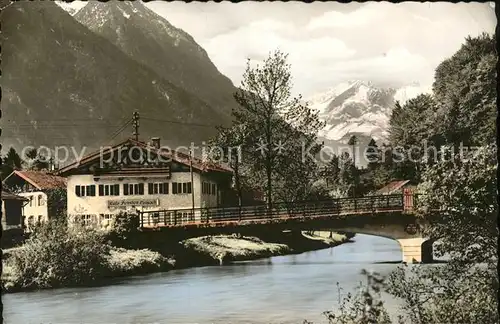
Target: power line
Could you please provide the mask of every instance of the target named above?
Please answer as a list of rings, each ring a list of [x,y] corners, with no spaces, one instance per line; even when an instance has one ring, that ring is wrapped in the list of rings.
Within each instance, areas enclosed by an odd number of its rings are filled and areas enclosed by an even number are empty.
[[[4,127],[1,128],[5,130],[26,129],[31,129],[35,130],[40,129],[50,129],[55,128],[59,129],[72,128],[79,128],[83,127],[88,128],[102,128],[117,127],[121,125],[112,125],[108,124],[102,125],[88,125],[78,124],[74,124],[72,125],[20,125]]]
[[[76,119],[70,118],[72,119],[52,119],[16,120],[8,119],[6,125],[1,127],[5,129],[11,128],[28,127],[36,128],[43,127],[78,127],[82,126],[89,127],[114,127],[114,125],[109,125],[110,121],[104,119],[86,118]],[[123,117],[122,120],[126,120]],[[16,124],[9,124],[14,123]]]
[[[164,120],[155,118],[141,117],[142,119],[147,120],[158,122],[169,123],[175,124],[179,124],[191,126],[206,127],[210,127],[212,128],[221,126],[222,125],[206,124],[196,123],[186,122],[171,120]]]
[[[113,137],[109,140],[108,145],[110,145],[117,136],[124,131],[129,124],[134,120],[132,118],[127,121],[120,127],[116,130],[112,136]]]
[[[42,121],[43,122],[64,121],[70,121],[68,122],[79,121],[89,121],[93,122],[100,121],[106,122],[108,120],[97,118],[58,118],[43,119],[37,118],[35,119],[18,119],[14,120],[10,119],[3,119],[9,122],[30,122],[34,121],[38,122]],[[123,117],[120,119],[124,120],[128,118],[127,117]]]
[[[2,126],[3,129],[14,129],[22,127],[29,128],[48,128],[83,127],[101,128],[102,127],[117,127],[120,125],[108,125],[109,121],[105,120],[85,119],[54,119],[52,120],[35,120],[35,123],[28,123],[18,124],[12,125]],[[141,116],[141,119],[151,121],[163,123],[167,123],[191,126],[204,127],[215,128],[221,126],[221,124],[210,124],[187,122],[180,121],[174,120],[167,120],[155,118],[145,117]],[[38,122],[52,122],[57,121],[63,122],[65,121],[72,122],[67,124],[65,123],[48,124],[42,123],[41,124]],[[93,124],[83,123],[76,123],[73,121],[88,121]],[[96,124],[96,122],[97,122],[102,124]],[[131,121],[129,118],[129,122]]]

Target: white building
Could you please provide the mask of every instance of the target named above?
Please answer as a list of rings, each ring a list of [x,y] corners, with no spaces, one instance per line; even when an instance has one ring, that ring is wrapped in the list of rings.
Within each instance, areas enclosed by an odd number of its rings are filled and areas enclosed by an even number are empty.
[[[67,201],[68,215],[71,219],[105,228],[109,226],[114,215],[122,211],[137,211],[175,210],[205,207],[217,207],[222,203],[232,181],[232,171],[228,168],[201,160],[179,152],[160,147],[159,139],[155,138],[152,145],[129,139],[109,149],[92,153],[81,160],[59,170],[57,174],[67,178]],[[181,221],[198,221],[201,213],[195,210],[194,214],[185,210],[181,216]]]
[[[50,206],[61,202],[49,201],[48,197],[54,190],[66,188],[66,179],[55,175],[47,171],[23,171],[15,170],[8,176],[3,181],[8,187],[13,188],[13,191],[20,196],[26,198],[28,201],[23,208],[23,218],[22,222],[25,228],[29,229],[31,225],[41,222],[46,222],[50,217],[54,217],[59,215],[50,215],[52,211],[56,209]]]

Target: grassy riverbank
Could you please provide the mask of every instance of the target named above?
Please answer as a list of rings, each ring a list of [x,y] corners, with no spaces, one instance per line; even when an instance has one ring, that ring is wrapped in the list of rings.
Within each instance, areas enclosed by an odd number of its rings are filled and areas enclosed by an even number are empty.
[[[37,234],[20,247],[4,250],[3,269],[1,280],[3,292],[10,292],[74,286],[89,286],[106,284],[117,278],[132,275],[138,275],[171,270],[171,269],[210,265],[225,264],[235,261],[242,261],[281,255],[291,254],[331,247],[348,241],[348,236],[336,234],[331,237],[317,233],[313,235],[300,233],[281,233],[267,234],[265,238],[247,237],[236,235],[223,235],[192,238],[178,243],[176,247],[166,247],[173,253],[162,253],[148,249],[129,249],[113,247],[99,233],[67,230],[57,228]]]
[[[327,232],[318,232],[310,235],[303,233],[286,232],[284,233],[276,233],[264,236],[266,238],[246,237],[235,235],[230,236],[226,235],[198,237],[183,241],[182,245],[189,250],[196,252],[206,259],[212,260],[212,263],[226,264],[236,261],[244,261],[281,255],[294,254],[326,248],[338,245],[350,241],[346,235],[338,234],[334,234],[329,238]]]
[[[109,247],[109,254],[105,256],[105,261],[102,265],[103,271],[97,276],[89,280],[83,279],[73,283],[71,279],[66,282],[67,277],[60,277],[54,274],[54,269],[41,267],[30,277],[26,277],[26,269],[20,269],[18,262],[13,261],[13,258],[19,258],[21,254],[26,254],[25,248],[21,247],[12,249],[4,250],[3,266],[1,280],[3,292],[11,292],[24,291],[71,286],[86,286],[106,284],[112,278],[116,278],[133,275],[137,275],[172,270],[175,266],[175,260],[165,257],[158,253],[146,249],[138,250],[129,250],[121,248]],[[42,271],[46,271],[45,275]]]
[[[222,236],[208,236],[189,239],[182,242],[183,246],[190,250],[194,251],[220,264],[226,264],[233,261],[241,261],[269,257],[279,255],[289,254],[291,250],[287,245],[274,243],[267,243],[255,237],[241,237],[220,235]]]

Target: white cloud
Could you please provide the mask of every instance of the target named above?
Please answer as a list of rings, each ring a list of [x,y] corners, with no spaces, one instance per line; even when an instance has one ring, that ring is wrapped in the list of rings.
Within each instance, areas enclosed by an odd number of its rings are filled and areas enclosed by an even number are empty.
[[[320,16],[314,17],[310,20],[306,28],[310,30],[333,28],[348,28],[364,26],[382,18],[385,14],[385,8],[389,4],[385,3],[370,3],[350,13],[344,13],[337,11],[332,11],[326,12]]]
[[[206,50],[210,58],[221,72],[230,78],[235,84],[239,84],[248,56],[256,62],[263,60],[269,52],[279,48],[289,54],[295,86],[293,91],[307,96],[323,88],[329,88],[350,79],[356,79],[396,85],[407,85],[415,81],[426,85],[432,83],[435,68],[438,64],[458,50],[468,34],[474,36],[483,31],[493,32],[496,24],[492,3],[463,3],[457,4],[438,2],[393,4],[388,2],[356,3],[342,4],[334,2],[317,2],[309,4],[297,2],[244,2],[236,4],[231,2],[187,3],[177,1],[169,2],[151,1],[146,6],[170,21],[173,25],[186,31]],[[76,0],[71,6],[78,7],[85,3]]]
[[[310,72],[317,72],[318,63],[328,64],[332,61],[349,58],[357,52],[353,49],[349,49],[343,41],[335,38],[326,36],[314,38],[300,39],[296,37],[298,30],[293,24],[269,20],[256,21],[232,31],[213,38],[201,44],[205,49],[215,64],[220,67],[221,72],[227,75],[238,84],[244,71],[247,57],[258,63],[268,56],[269,52],[279,49],[284,52],[289,54],[289,61],[292,65],[292,72],[294,76],[301,76],[295,78],[296,84],[300,84],[301,79],[308,79],[315,76]]]
[[[390,80],[394,83],[400,84],[409,83],[409,78],[413,78],[417,80],[422,80],[430,69],[428,61],[423,57],[417,54],[410,53],[406,48],[396,47],[379,56],[344,61],[331,64],[327,69],[329,72],[349,76],[353,78],[367,80],[382,82],[384,80]]]

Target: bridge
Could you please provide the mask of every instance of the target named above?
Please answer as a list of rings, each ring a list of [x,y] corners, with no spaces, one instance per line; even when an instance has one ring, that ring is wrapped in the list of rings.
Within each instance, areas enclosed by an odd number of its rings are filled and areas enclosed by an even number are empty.
[[[244,235],[250,235],[267,231],[284,231],[319,230],[348,232],[386,237],[398,241],[402,249],[402,260],[407,263],[432,261],[432,245],[422,236],[421,231],[423,225],[415,215],[415,211],[418,204],[418,195],[405,192],[405,194],[339,198],[323,200],[292,202],[282,202],[275,204],[270,209],[264,204],[249,206],[202,208],[190,208],[174,210],[139,211],[140,221],[140,226],[143,231],[162,231],[180,240],[192,237],[208,235],[227,234],[237,232]]]

